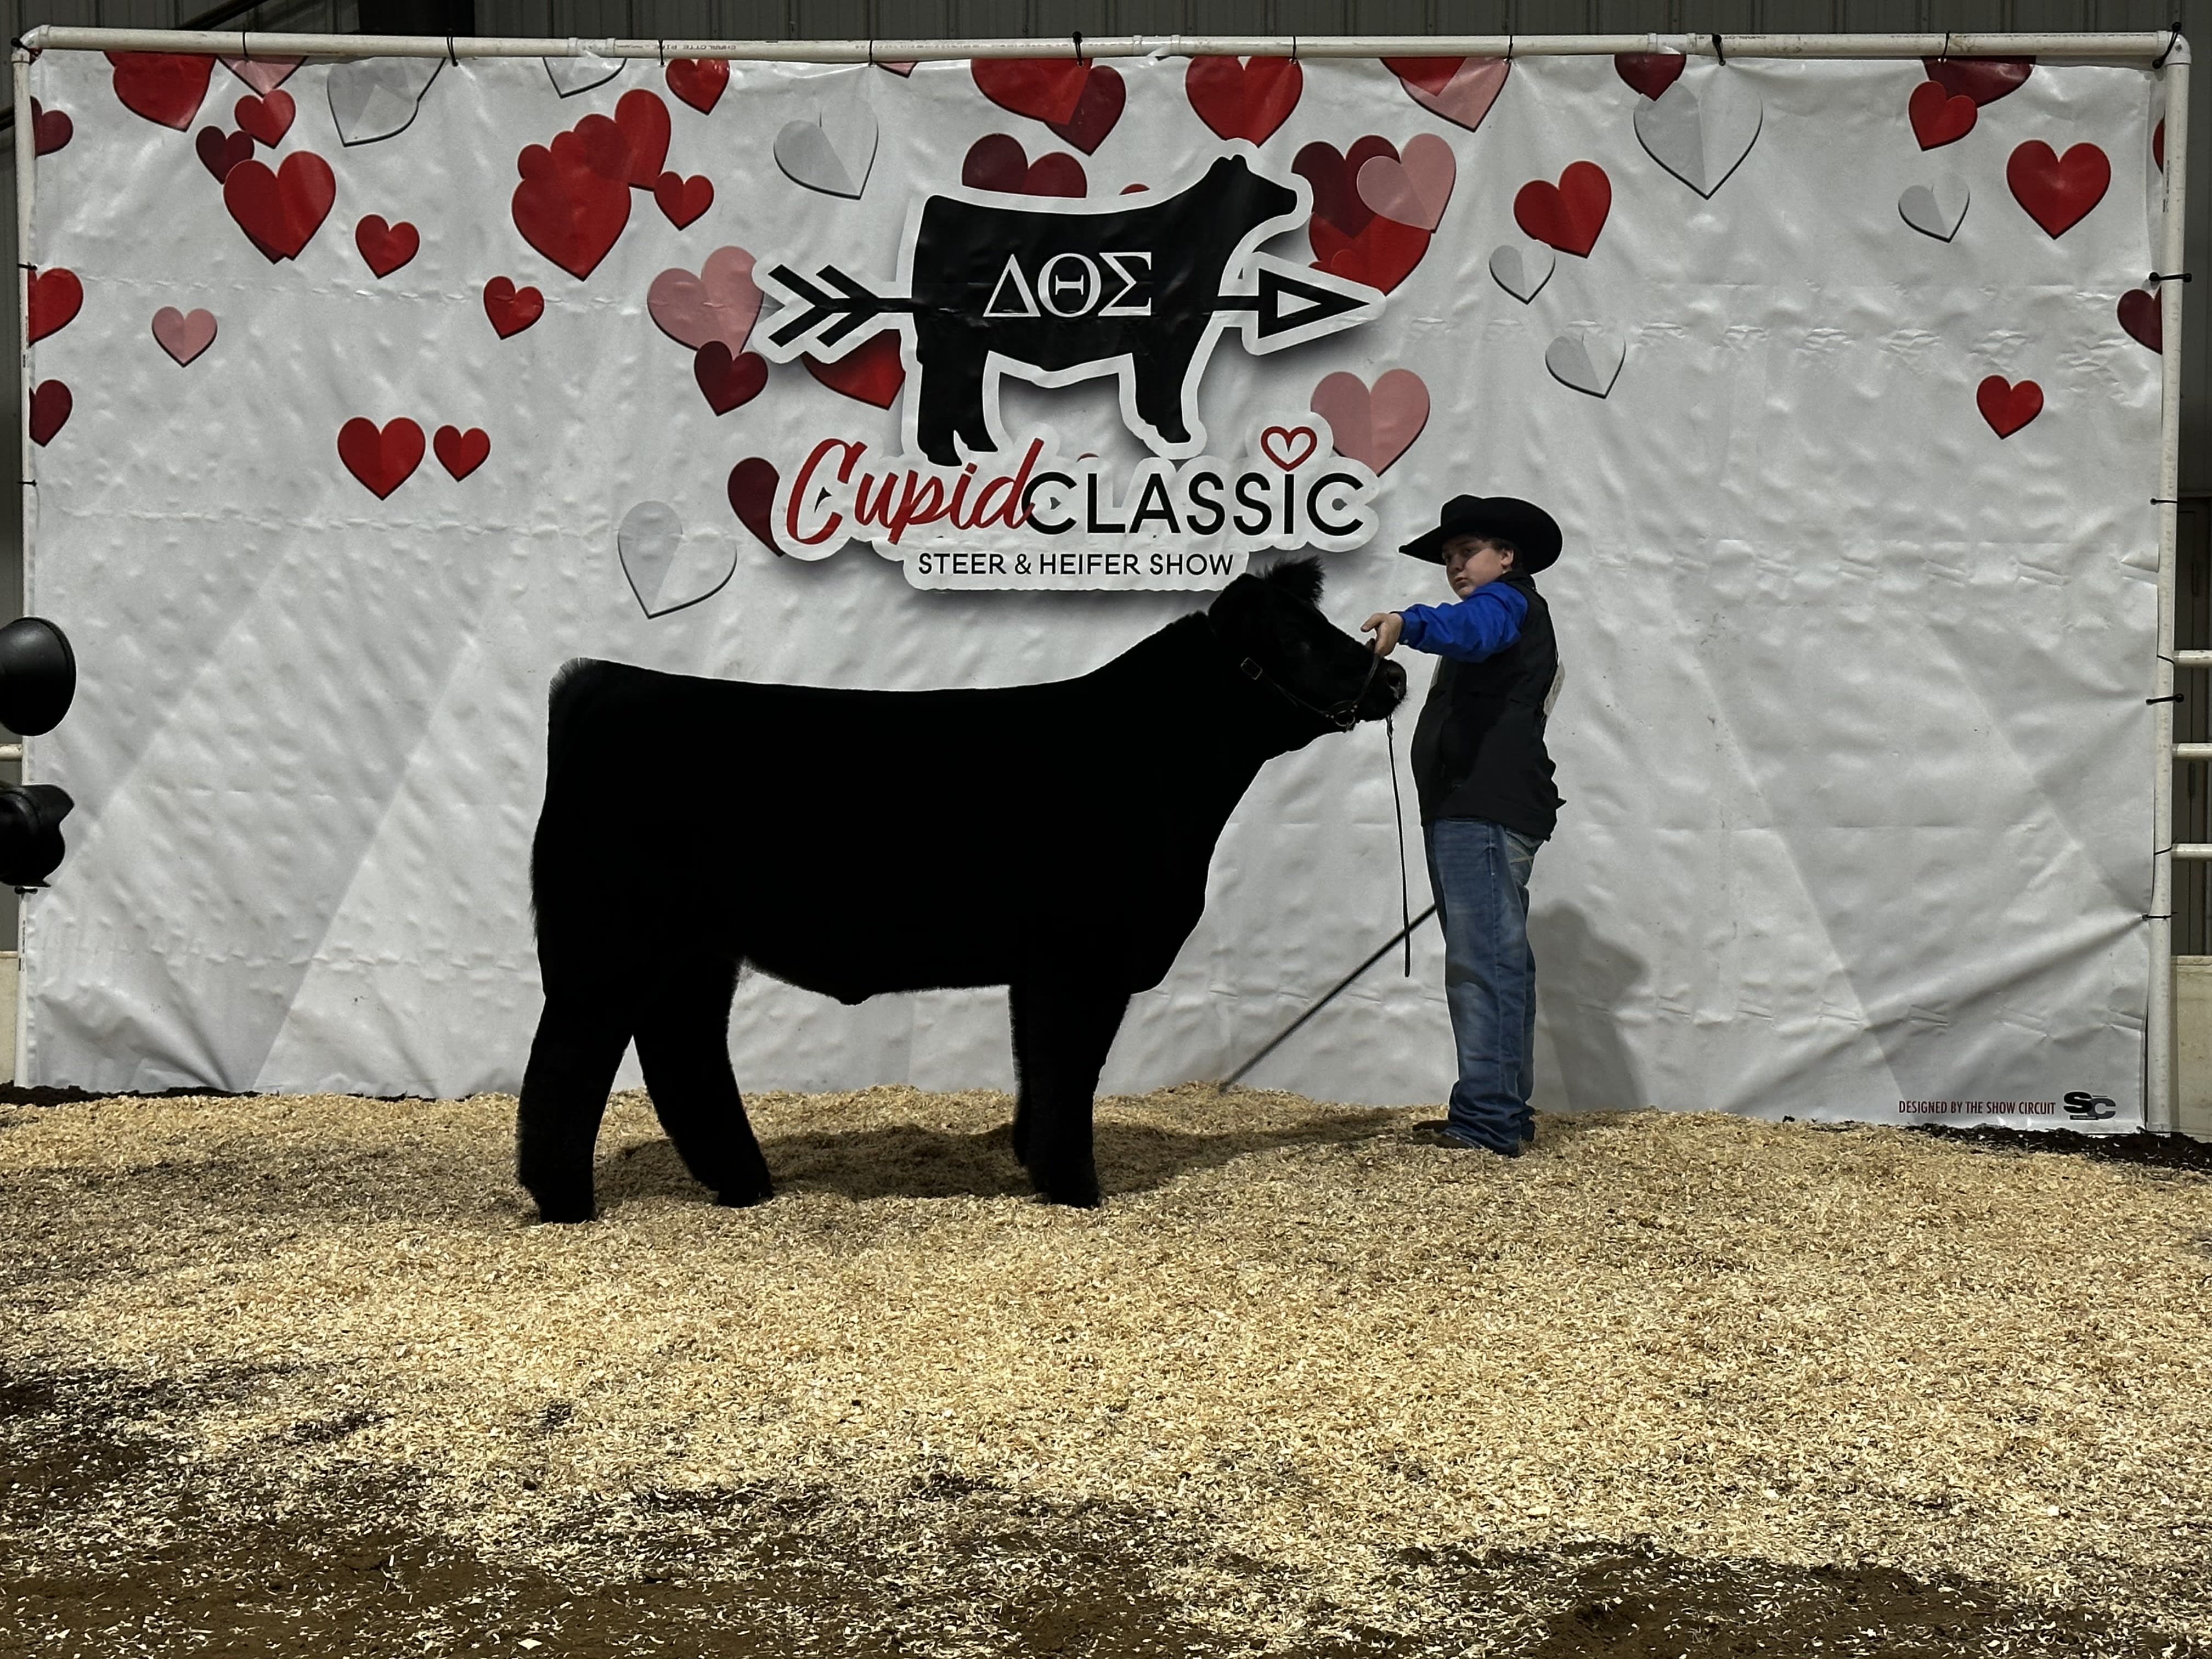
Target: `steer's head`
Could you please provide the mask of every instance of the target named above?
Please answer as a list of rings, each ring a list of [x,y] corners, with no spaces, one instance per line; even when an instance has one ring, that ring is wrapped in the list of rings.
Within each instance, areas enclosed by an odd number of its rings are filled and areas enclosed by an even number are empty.
[[[1210,606],[1208,618],[1236,669],[1267,697],[1271,713],[1280,714],[1284,748],[1297,748],[1326,732],[1387,717],[1406,696],[1406,673],[1395,663],[1377,657],[1367,643],[1334,626],[1317,608],[1324,576],[1317,557],[1278,562],[1263,574],[1239,576]]]

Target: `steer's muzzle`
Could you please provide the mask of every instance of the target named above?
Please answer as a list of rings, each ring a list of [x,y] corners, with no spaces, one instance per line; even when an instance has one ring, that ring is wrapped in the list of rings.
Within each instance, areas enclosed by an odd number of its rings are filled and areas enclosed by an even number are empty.
[[[1358,702],[1357,713],[1360,720],[1377,720],[1389,716],[1404,700],[1407,690],[1407,676],[1403,668],[1395,661],[1385,659],[1381,662],[1374,677]]]

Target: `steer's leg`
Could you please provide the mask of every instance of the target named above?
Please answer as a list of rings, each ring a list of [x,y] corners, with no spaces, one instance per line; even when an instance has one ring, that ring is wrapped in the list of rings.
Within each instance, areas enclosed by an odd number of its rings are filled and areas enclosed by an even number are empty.
[[[1127,993],[1095,987],[1032,983],[1011,986],[1019,1092],[1015,1129],[1016,1150],[1042,1194],[1050,1201],[1088,1207],[1097,1205],[1100,1196],[1093,1153],[1092,1115],[1097,1081],[1127,1006]]]
[[[732,1068],[727,1045],[727,1025],[738,969],[734,958],[681,957],[662,970],[642,996],[635,1038],[647,1090],[663,1127],[693,1176],[714,1192],[720,1204],[744,1206],[772,1196],[772,1182],[763,1154],[748,1121]]]
[[[615,1073],[629,1038],[629,1009],[611,987],[567,984],[550,974],[548,995],[526,1068],[518,1109],[517,1167],[519,1180],[537,1202],[543,1219],[548,1222],[589,1221],[595,1212],[592,1183],[592,1153]]]

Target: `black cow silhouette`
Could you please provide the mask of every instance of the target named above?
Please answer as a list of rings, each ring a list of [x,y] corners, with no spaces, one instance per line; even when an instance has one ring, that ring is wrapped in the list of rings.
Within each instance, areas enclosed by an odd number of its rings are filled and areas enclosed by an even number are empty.
[[[1404,696],[1404,672],[1331,624],[1316,608],[1322,573],[1310,559],[1235,580],[1205,610],[1173,623],[1088,676],[1010,689],[901,693],[849,691],[699,679],[600,661],[570,663],[551,690],[547,790],[532,852],[532,883],[545,1001],[519,1103],[518,1174],[547,1220],[579,1221],[593,1214],[592,1152],[615,1069],[633,1036],[657,1114],[689,1170],[726,1205],[765,1200],[772,1182],[732,1075],[726,1031],[741,963],[852,1004],[884,992],[1007,984],[1019,1085],[1013,1146],[1041,1192],[1060,1203],[1096,1204],[1091,1094],[1131,994],[1159,983],[1202,914],[1209,864],[1222,827],[1263,763],[1331,730],[1385,717]]]
[[[958,465],[956,438],[977,453],[997,447],[985,414],[986,358],[994,353],[1050,374],[1121,360],[1126,411],[1157,447],[1188,445],[1203,345],[1214,327],[1218,296],[1232,259],[1270,222],[1293,218],[1302,199],[1295,191],[1255,173],[1242,154],[1218,159],[1198,183],[1169,198],[1103,213],[988,205],[939,195],[925,205],[913,251],[910,277],[920,377],[915,435],[921,450],[939,464]]]

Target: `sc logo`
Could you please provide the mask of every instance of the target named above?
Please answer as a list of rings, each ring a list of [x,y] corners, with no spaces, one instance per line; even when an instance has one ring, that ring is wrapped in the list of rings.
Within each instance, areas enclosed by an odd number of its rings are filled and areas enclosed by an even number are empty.
[[[2063,1103],[2069,1116],[2077,1121],[2100,1121],[2112,1118],[2116,1115],[2117,1104],[2112,1098],[2077,1090],[2063,1095]]]

